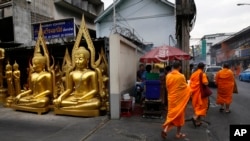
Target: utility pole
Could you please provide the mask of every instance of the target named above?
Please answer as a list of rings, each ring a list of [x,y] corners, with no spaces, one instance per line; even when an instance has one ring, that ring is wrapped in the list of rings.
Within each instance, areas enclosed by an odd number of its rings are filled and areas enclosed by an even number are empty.
[[[188,0],[190,1],[182,0],[175,0],[176,8],[176,28],[177,46],[182,50],[187,53],[189,53],[189,46],[190,34],[191,28],[194,23],[189,22],[194,20],[192,19],[195,19],[196,13],[196,9],[195,5],[194,0]],[[189,79],[190,75],[190,71],[189,60],[183,60],[182,63],[182,72],[186,77],[186,79]]]

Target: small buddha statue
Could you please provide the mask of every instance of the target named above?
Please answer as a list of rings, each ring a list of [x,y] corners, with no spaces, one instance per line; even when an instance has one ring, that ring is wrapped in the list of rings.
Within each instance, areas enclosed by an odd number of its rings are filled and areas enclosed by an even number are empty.
[[[90,54],[88,50],[87,50],[83,47],[78,47],[72,57],[74,57],[75,66],[74,70],[70,72],[68,79],[68,86],[64,92],[56,99],[53,102],[55,106],[55,111],[61,110],[63,114],[71,113],[75,111],[79,111],[78,115],[83,116],[98,116],[99,114],[99,109],[101,105],[101,103],[98,92],[98,88],[97,73],[89,68],[88,63],[89,65]]]
[[[20,81],[21,73],[19,69],[19,66],[15,60],[15,63],[13,65],[13,75],[14,85],[15,91],[15,95],[19,95],[17,94],[21,93],[21,86]]]
[[[15,93],[13,83],[13,78],[12,67],[9,62],[8,62],[6,66],[5,79],[6,77],[7,87],[7,91],[9,96],[6,100],[6,106],[9,107],[12,103],[15,96]]]
[[[52,77],[51,73],[45,70],[47,58],[44,56],[39,52],[35,52],[33,57],[32,60],[32,67],[33,71],[30,75],[30,82],[28,90],[25,91],[19,94],[15,97],[14,102],[13,108],[16,109],[34,112],[38,112],[40,115],[42,112],[46,112],[48,111],[49,99],[51,97],[52,93]]]

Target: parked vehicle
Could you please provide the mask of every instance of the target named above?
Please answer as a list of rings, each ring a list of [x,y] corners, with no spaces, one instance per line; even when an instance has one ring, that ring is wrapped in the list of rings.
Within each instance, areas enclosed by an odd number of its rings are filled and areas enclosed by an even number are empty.
[[[215,76],[218,71],[222,69],[222,67],[220,66],[206,66],[204,72],[206,73],[208,80],[210,86],[215,86]]]
[[[239,74],[239,80],[242,81],[250,81],[250,68],[249,68],[245,70]]]

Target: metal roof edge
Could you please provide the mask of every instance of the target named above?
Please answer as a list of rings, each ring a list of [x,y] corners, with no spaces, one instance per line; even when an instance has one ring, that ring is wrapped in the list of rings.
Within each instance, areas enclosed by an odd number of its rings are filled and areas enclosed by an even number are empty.
[[[99,21],[108,14],[110,13],[113,8],[114,5],[117,5],[115,6],[119,5],[119,3],[123,0],[117,0],[113,3],[100,14],[94,21],[94,23],[97,23]]]
[[[162,2],[174,8],[175,8],[175,4],[167,0],[159,0]]]
[[[250,30],[250,26],[249,26],[245,28],[244,28],[238,32],[237,32],[233,34],[227,38],[213,45],[214,46],[222,43],[231,39],[244,32],[248,30]]]
[[[107,7],[105,11],[104,9],[104,12],[99,15],[94,21],[94,23],[96,23],[100,21],[101,19],[102,21],[102,18],[106,16],[106,15],[110,13],[113,8],[114,4],[116,5],[116,6],[120,4],[122,1],[123,0],[116,0],[115,3],[112,3],[108,8]],[[162,2],[174,8],[175,8],[175,4],[167,0],[159,0]]]

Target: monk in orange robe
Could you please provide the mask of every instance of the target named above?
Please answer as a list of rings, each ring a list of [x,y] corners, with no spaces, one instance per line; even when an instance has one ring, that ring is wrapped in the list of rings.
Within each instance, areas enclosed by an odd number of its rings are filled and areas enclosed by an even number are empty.
[[[203,73],[203,70],[205,66],[204,63],[199,63],[197,67],[197,70],[191,75],[190,80],[190,87],[192,90],[192,105],[194,110],[194,114],[192,120],[195,127],[200,126],[201,124],[201,117],[207,116],[206,115],[208,108],[208,97],[204,98],[201,97],[200,79],[200,75],[202,74],[202,82],[204,85],[208,85],[208,81],[207,77],[205,73]]]
[[[166,139],[167,133],[167,132],[175,126],[177,127],[176,138],[184,138],[186,134],[181,133],[181,127],[184,125],[185,121],[185,109],[191,95],[191,90],[187,84],[186,81],[185,76],[179,72],[181,68],[181,63],[176,61],[173,65],[173,69],[166,77],[166,86],[168,93],[168,111],[166,119],[163,125],[162,124],[163,130],[161,133],[162,138]]]
[[[229,107],[232,102],[232,98],[234,86],[235,81],[233,72],[229,69],[229,65],[227,63],[223,65],[223,69],[221,70],[217,73],[215,78],[217,86],[217,96],[216,103],[220,105],[221,105],[220,111],[223,112],[224,110],[224,108],[226,108],[225,111],[226,113],[230,113]]]

